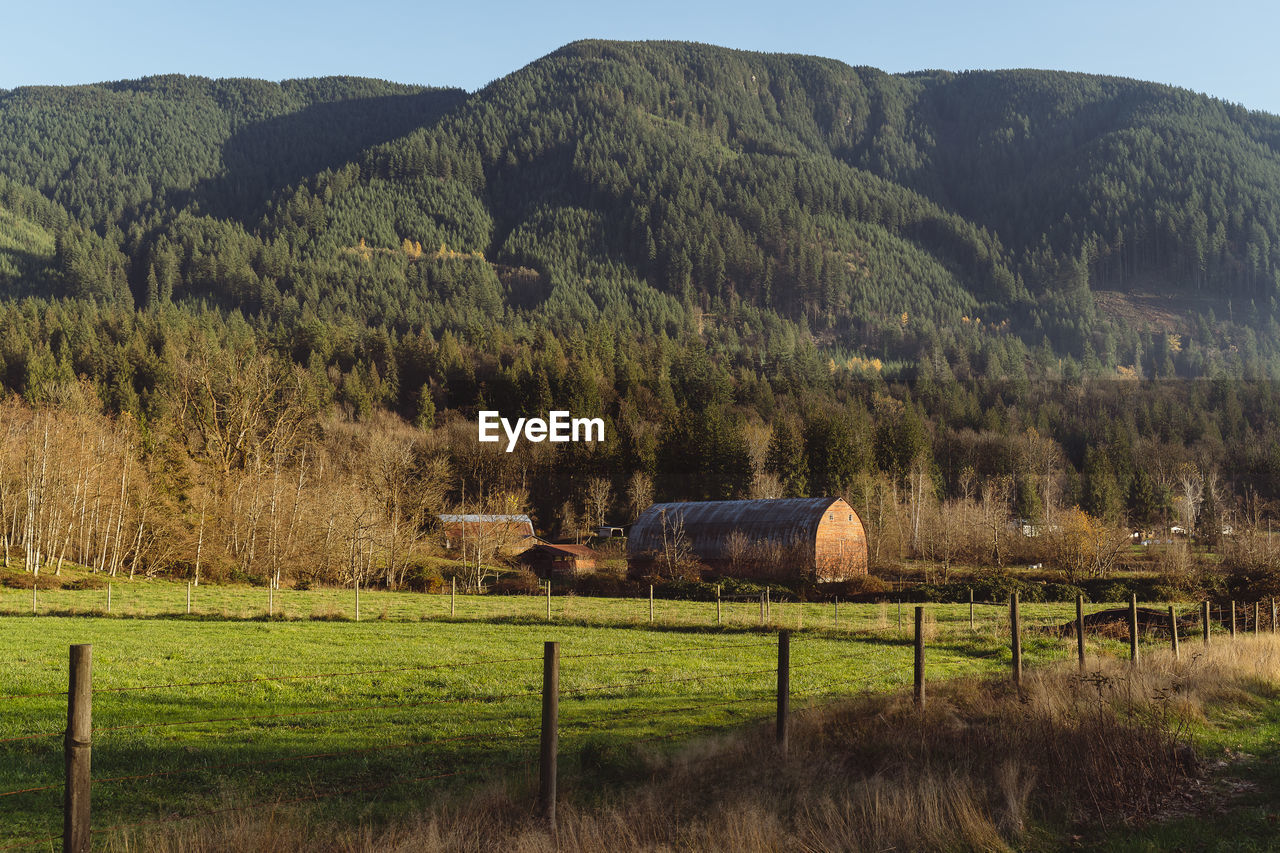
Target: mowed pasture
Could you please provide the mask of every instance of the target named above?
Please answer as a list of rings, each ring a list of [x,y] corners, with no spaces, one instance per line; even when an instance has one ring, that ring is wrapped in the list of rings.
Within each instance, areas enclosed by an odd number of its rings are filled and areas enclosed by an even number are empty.
[[[514,595],[422,594],[368,590],[329,588],[302,590],[210,584],[190,588],[182,582],[116,580],[109,589],[38,589],[28,589],[0,587],[0,615],[105,615],[136,618],[188,616],[203,618],[239,620],[275,618],[287,620],[356,620],[358,597],[361,621],[410,621],[433,620],[467,621],[554,622],[595,626],[648,626],[682,629],[821,629],[849,633],[890,633],[911,628],[912,604],[894,602],[867,604],[770,600],[765,607],[754,597],[723,598],[717,615],[716,602],[654,599],[651,614],[649,597],[588,597],[552,591],[549,621],[546,595]],[[1026,627],[1061,624],[1075,617],[1074,603],[1021,603],[1021,617]],[[969,604],[929,604],[926,608],[931,624],[940,630],[969,632],[971,618]],[[1007,604],[977,602],[973,609],[973,627],[984,631],[1009,624]],[[1086,613],[1123,605],[1086,603]],[[1194,604],[1178,604],[1179,612],[1193,612]],[[1166,603],[1139,603],[1143,606],[1166,608]]]
[[[900,629],[895,605],[841,605],[838,629],[832,604],[770,602],[768,625],[760,625],[758,602],[722,602],[719,626],[713,602],[655,601],[654,624],[649,623],[649,600],[553,597],[550,622],[542,596],[458,596],[453,619],[448,596],[362,591],[360,623],[355,623],[353,590],[275,591],[272,603],[277,618],[266,619],[266,589],[204,586],[193,592],[193,616],[185,616],[185,584],[138,582],[113,586],[112,616],[91,615],[105,608],[105,590],[40,590],[33,618],[30,590],[3,590],[0,647],[0,792],[35,790],[0,796],[0,847],[32,840],[37,849],[60,830],[62,754],[68,646],[93,643],[93,826],[107,836],[137,822],[174,820],[226,809],[313,808],[346,823],[377,822],[419,807],[444,791],[481,784],[490,776],[531,783],[535,777],[544,640],[561,642],[561,790],[587,789],[616,763],[705,734],[770,719],[775,704],[776,629],[791,628],[792,702],[798,708],[860,693],[903,689],[912,681],[911,606],[903,604]],[[998,672],[1010,666],[1007,608],[978,605],[976,630],[968,629],[969,605],[928,605],[928,679]],[[1030,666],[1069,655],[1069,645],[1034,629],[1037,624],[1060,624],[1075,613],[1072,605],[1025,605],[1024,657]]]

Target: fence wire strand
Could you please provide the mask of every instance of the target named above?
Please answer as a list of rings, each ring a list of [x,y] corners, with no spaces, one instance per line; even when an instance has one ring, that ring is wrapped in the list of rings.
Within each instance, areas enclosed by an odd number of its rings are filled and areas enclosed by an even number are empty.
[[[467,697],[444,697],[411,702],[389,704],[385,703],[282,713],[240,716],[236,717],[170,721],[159,723],[129,724],[92,729],[95,734],[130,730],[134,731],[231,722],[247,722],[274,719],[308,718],[318,716],[376,710],[380,711],[436,705],[459,704],[470,702],[497,702],[542,695],[539,690],[516,693]]]
[[[773,640],[767,642],[739,644],[701,646],[681,647],[662,649],[641,650],[625,652],[591,653],[590,654],[562,655],[561,660],[621,657],[651,654],[667,654],[694,651],[708,651],[731,650],[777,646]]]
[[[29,793],[60,789],[64,787],[64,783],[60,782],[59,783],[43,786],[0,792],[0,798]]]
[[[520,658],[494,659],[392,668],[386,669],[263,677],[242,679],[149,685],[131,687],[95,688],[95,693],[118,693],[202,686],[237,685],[283,681],[308,680],[417,671],[427,671],[507,663],[541,661],[541,656]]]
[[[0,738],[0,744],[7,743],[12,743],[49,737],[61,736],[65,734],[65,730],[57,730],[59,731],[37,733],[5,738]]]
[[[22,693],[6,694],[0,695],[0,700],[23,699],[42,698],[58,696],[67,696],[68,692],[64,690],[62,691],[55,691],[32,693]]]
[[[347,788],[281,800],[275,800],[194,813],[115,824],[111,826],[92,830],[95,835],[114,833],[123,830],[156,825],[172,824],[233,813],[260,810],[266,808],[275,808],[332,798],[376,792],[412,782],[434,781],[501,768],[532,765],[534,758],[525,758],[511,761],[493,763],[442,773],[401,777],[388,782],[354,788]]]
[[[227,763],[142,774],[97,778],[91,780],[94,785],[217,772],[222,770],[269,766],[300,761],[371,754],[446,743],[455,743],[485,739],[504,740],[523,738],[539,733],[539,729],[527,729],[510,733],[494,733],[490,732],[421,741],[409,741],[365,747],[354,747],[350,749],[250,761]]]
[[[29,836],[24,840],[15,843],[0,847],[0,851],[4,851],[24,849],[30,850],[37,848],[44,849],[45,845],[63,840],[61,834],[54,834],[45,836]]]
[[[751,670],[738,670],[722,673],[716,673],[684,678],[663,679],[629,682],[580,688],[562,691],[559,696],[564,697],[616,689],[698,682],[738,676],[753,675],[776,672],[773,667],[765,669]]]

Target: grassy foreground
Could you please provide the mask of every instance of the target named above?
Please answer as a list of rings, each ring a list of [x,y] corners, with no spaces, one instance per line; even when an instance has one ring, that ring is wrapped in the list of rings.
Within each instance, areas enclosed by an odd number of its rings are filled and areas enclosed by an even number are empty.
[[[893,695],[911,679],[911,606],[882,605],[772,603],[764,626],[758,601],[723,601],[718,624],[715,602],[656,601],[651,625],[648,600],[555,596],[549,621],[544,596],[458,596],[452,617],[450,596],[361,592],[361,622],[355,623],[353,590],[276,591],[269,600],[262,588],[206,586],[193,590],[192,615],[185,615],[186,585],[143,580],[113,584],[110,616],[104,589],[39,589],[33,617],[30,590],[0,589],[0,632],[0,850],[14,844],[46,850],[60,827],[61,735],[66,705],[65,688],[68,645],[94,643],[94,826],[103,845],[150,832],[178,832],[213,811],[216,820],[252,826],[260,812],[327,825],[329,832],[400,827],[451,795],[499,786],[515,797],[514,814],[529,811],[521,793],[535,779],[542,641],[560,640],[562,788],[627,778],[635,767],[712,734],[720,738],[773,714],[777,627],[792,629],[793,705],[818,707],[855,695]],[[927,605],[929,682],[999,673],[1009,666],[1007,608],[978,605],[971,631],[968,605]],[[1024,605],[1024,655],[1030,668],[1070,655],[1070,646],[1036,628],[1062,624],[1075,613],[1072,604]],[[1121,655],[1122,643],[1113,638],[1090,640],[1094,652]]]
[[[488,778],[525,778],[534,774],[543,640],[561,642],[561,746],[566,774],[602,752],[646,742],[669,743],[769,716],[774,704],[776,637],[768,630],[705,626],[695,629],[467,621],[219,621],[206,618],[0,617],[0,793],[60,784],[65,697],[33,695],[65,690],[68,645],[94,644],[94,826],[110,838],[111,827],[242,806],[259,809],[286,801],[346,825],[380,825],[418,812],[446,787],[472,787]],[[792,692],[797,706],[868,691],[883,692],[910,682],[912,651],[904,631],[864,637],[807,629],[792,640]],[[1004,638],[994,628],[960,637],[938,632],[928,656],[931,679],[998,671],[1010,661]],[[0,797],[0,846],[53,836],[60,830],[60,788]],[[1032,662],[1063,654],[1057,641],[1030,639],[1026,650]]]
[[[555,835],[533,814],[527,781],[508,777],[464,798],[444,799],[401,821],[355,828],[330,821],[304,822],[293,812],[144,830],[115,838],[110,850],[279,852],[284,851],[517,851],[687,850],[691,851],[966,850],[1256,851],[1280,848],[1274,803],[1280,791],[1277,696],[1280,688],[1280,639],[1263,635],[1186,653],[1176,662],[1168,652],[1151,651],[1138,671],[1113,658],[1093,659],[1085,676],[1062,664],[1029,674],[1021,695],[1004,680],[961,678],[935,687],[922,714],[903,691],[863,696],[813,709],[798,717],[788,757],[778,756],[766,725],[694,740],[677,751],[658,752],[646,746],[616,747],[564,791]]]

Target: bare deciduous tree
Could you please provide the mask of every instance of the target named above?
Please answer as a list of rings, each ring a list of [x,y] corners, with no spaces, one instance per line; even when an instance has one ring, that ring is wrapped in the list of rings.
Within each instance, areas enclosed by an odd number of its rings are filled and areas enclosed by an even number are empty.
[[[697,575],[697,565],[688,536],[685,530],[683,515],[678,512],[668,512],[664,510],[660,513],[661,547],[658,556],[659,570],[662,576],[671,579],[689,578]]]
[[[612,485],[606,477],[594,477],[588,481],[586,492],[586,508],[588,513],[590,525],[594,527],[599,527],[605,524],[609,507],[612,501]]]
[[[1176,474],[1176,484],[1179,492],[1174,501],[1175,511],[1184,530],[1189,534],[1194,530],[1203,498],[1204,479],[1195,464],[1187,461],[1178,467]]]
[[[1003,567],[1003,553],[1001,548],[1009,518],[1009,504],[1012,492],[1012,481],[1007,475],[998,475],[987,480],[982,484],[980,503],[980,523],[987,534],[991,561],[997,567]]]
[[[640,514],[653,503],[653,485],[652,478],[647,474],[641,471],[636,471],[632,475],[628,484],[627,497],[632,519],[638,518]]]

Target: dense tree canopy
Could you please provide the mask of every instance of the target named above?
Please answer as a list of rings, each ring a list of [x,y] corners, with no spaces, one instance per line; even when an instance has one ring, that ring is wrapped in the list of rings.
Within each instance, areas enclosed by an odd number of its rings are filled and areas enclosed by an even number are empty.
[[[553,453],[546,447],[481,465],[454,446],[435,455],[460,471],[450,501],[497,481],[526,492],[540,526],[556,530],[584,507],[586,483],[607,479],[619,510],[626,490],[663,499],[842,493],[865,511],[883,495],[995,501],[1026,519],[1075,504],[1099,519],[1151,524],[1177,515],[1181,464],[1213,477],[1212,511],[1280,497],[1280,397],[1266,380],[1280,376],[1280,120],[1167,86],[1049,71],[889,74],[810,57],[752,54],[690,44],[576,42],[472,94],[350,78],[273,82],[175,77],[0,93],[0,387],[34,407],[88,405],[137,428],[136,451],[188,516],[198,478],[171,475],[182,465],[213,466],[208,436],[194,424],[196,375],[222,373],[207,393],[250,371],[303,419],[285,457],[248,447],[219,470],[257,466],[278,480],[291,464],[305,470],[318,425],[336,416],[359,428],[392,414],[451,442],[479,408],[536,415],[556,406],[607,419],[607,442]]]

